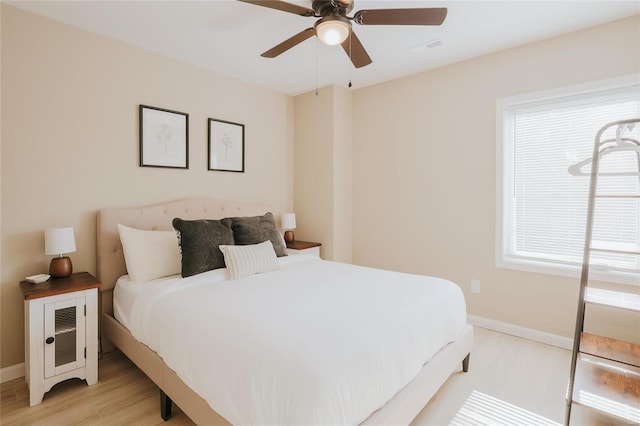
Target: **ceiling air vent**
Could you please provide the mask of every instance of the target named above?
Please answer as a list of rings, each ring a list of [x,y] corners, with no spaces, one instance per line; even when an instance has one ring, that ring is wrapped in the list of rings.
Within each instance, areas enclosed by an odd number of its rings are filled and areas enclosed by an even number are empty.
[[[442,38],[437,38],[432,40],[418,44],[407,49],[410,51],[419,52],[424,50],[427,49],[431,49],[436,48],[441,46],[445,43],[444,42]]]

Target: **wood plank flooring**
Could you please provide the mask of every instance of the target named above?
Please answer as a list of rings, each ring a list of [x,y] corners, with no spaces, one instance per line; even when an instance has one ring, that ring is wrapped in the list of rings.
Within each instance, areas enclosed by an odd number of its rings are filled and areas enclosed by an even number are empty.
[[[115,351],[106,355],[99,362],[99,382],[92,386],[87,386],[85,380],[73,379],[55,385],[52,390],[46,393],[42,403],[33,407],[29,407],[28,388],[23,377],[1,384],[0,425],[128,425],[132,424],[159,425],[165,424],[159,414],[159,390],[135,365],[119,352]],[[175,425],[194,425],[180,410],[174,407],[174,416],[168,424]]]
[[[570,351],[475,327],[475,346],[473,349],[469,373],[455,373],[413,422],[413,426],[440,425],[561,425],[564,418],[565,396],[570,360]],[[33,407],[28,406],[28,389],[23,377],[2,384],[0,388],[0,425],[193,425],[192,421],[174,406],[173,417],[166,423],[159,416],[159,393],[157,387],[121,353],[116,351],[105,355],[99,363],[99,383],[88,387],[84,381],[73,379],[59,384],[46,394],[42,403]],[[615,425],[622,424],[575,408],[572,425]]]

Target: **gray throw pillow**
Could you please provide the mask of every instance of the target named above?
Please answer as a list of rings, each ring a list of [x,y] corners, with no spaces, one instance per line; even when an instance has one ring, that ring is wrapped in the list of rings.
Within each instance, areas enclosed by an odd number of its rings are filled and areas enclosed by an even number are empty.
[[[225,267],[224,257],[219,248],[220,245],[234,245],[234,238],[231,226],[232,221],[228,218],[217,220],[183,220],[179,218],[174,218],[172,222],[173,226],[178,232],[182,259],[181,268],[182,277],[187,277],[211,270]]]
[[[233,234],[236,245],[241,245],[258,244],[270,240],[278,257],[287,256],[286,248],[281,235],[275,224],[275,219],[272,213],[269,212],[262,216],[244,217],[236,217],[232,218],[232,224]]]

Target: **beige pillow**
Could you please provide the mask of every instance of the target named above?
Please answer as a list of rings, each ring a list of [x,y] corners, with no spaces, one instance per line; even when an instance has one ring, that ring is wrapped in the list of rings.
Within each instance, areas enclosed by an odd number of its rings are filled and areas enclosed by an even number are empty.
[[[280,269],[275,250],[270,240],[258,244],[248,245],[220,245],[219,248],[223,253],[226,266],[229,272],[230,279],[237,279],[246,276]]]
[[[181,258],[176,231],[151,231],[132,228],[118,223],[118,228],[123,248],[127,269],[131,282],[141,282],[181,273]]]

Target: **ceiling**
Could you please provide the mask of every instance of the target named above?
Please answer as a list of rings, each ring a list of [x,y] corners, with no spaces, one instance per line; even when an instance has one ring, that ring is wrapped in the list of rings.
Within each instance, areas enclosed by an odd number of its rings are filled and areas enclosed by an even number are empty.
[[[325,46],[313,37],[274,59],[262,58],[259,54],[314,24],[314,19],[231,0],[203,1],[8,1],[11,5],[26,10],[227,75],[243,81],[291,95],[299,94],[332,84],[346,87],[349,81],[357,88],[401,77],[485,54],[640,13],[640,1],[587,0],[581,1],[417,1],[355,0],[355,6],[350,15],[362,9],[434,7],[448,7],[448,15],[442,26],[361,26],[353,23],[354,29],[374,63],[356,70],[340,46]],[[424,46],[435,40],[441,40],[440,46],[431,49]],[[293,2],[310,8],[311,0]]]

